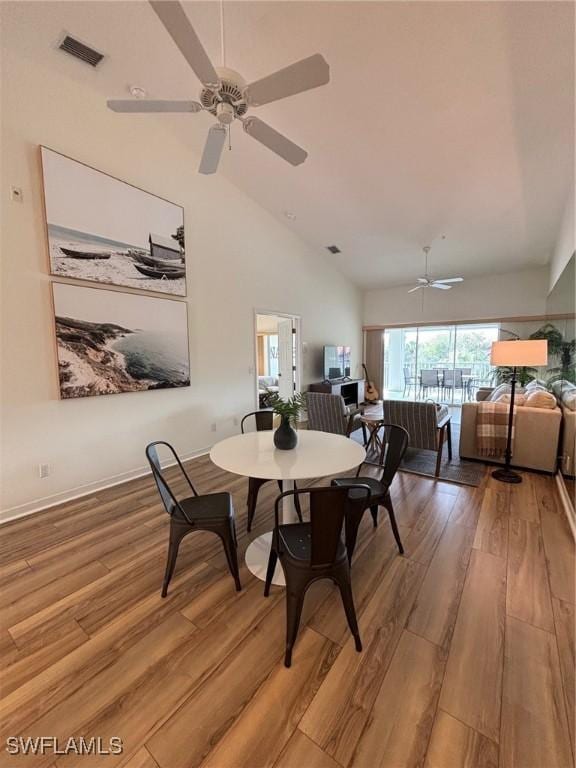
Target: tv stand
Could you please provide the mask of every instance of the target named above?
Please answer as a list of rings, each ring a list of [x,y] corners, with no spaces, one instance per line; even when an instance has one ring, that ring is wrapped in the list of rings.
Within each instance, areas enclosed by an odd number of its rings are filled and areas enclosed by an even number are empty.
[[[364,379],[353,379],[346,377],[340,379],[328,380],[318,383],[309,385],[309,391],[331,394],[337,394],[342,396],[346,405],[358,407],[364,402],[365,394],[365,383]]]

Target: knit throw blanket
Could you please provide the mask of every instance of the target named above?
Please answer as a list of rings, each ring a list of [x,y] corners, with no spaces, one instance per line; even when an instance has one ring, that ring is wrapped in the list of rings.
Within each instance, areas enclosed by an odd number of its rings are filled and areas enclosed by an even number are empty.
[[[507,443],[509,412],[509,404],[498,403],[494,402],[480,401],[477,405],[476,434],[477,449],[479,454],[484,457],[499,458],[504,457]],[[515,413],[514,414],[512,432],[511,449],[513,454],[514,441]]]

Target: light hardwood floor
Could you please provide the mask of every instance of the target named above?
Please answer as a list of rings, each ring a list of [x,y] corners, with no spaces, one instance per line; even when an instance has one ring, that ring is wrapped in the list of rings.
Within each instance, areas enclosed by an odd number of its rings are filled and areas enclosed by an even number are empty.
[[[367,514],[362,524],[351,577],[365,651],[355,653],[337,592],[331,583],[319,583],[310,588],[291,669],[283,668],[285,622],[283,589],[274,588],[269,599],[262,598],[263,585],[242,566],[243,592],[235,593],[218,539],[200,531],[185,540],[168,598],[159,598],[167,544],[167,520],[150,477],[135,481],[3,526],[0,538],[0,652],[3,668],[0,707],[1,742],[9,736],[121,737],[125,750],[120,756],[1,757],[5,766],[125,766],[129,768],[349,768],[465,768],[568,768],[573,765],[574,713],[574,545],[551,478],[525,473],[522,486],[501,486],[487,474],[480,489],[459,486],[401,473],[394,482],[393,497],[406,554],[399,557],[386,518],[375,531]],[[220,471],[205,456],[187,464],[199,491],[229,490],[234,494],[241,561],[249,539],[271,528],[274,483],[262,487],[253,534],[246,536],[246,480]]]

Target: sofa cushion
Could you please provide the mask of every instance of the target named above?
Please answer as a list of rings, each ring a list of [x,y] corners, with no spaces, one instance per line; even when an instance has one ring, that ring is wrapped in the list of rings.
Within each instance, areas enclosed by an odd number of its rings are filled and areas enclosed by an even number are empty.
[[[571,411],[576,411],[576,388],[563,393],[562,399],[562,403],[565,407]]]
[[[546,383],[542,380],[534,379],[526,384],[525,390],[528,391],[534,389],[542,389],[547,390]]]
[[[527,394],[525,401],[526,406],[537,408],[542,408],[555,409],[557,405],[556,397],[551,393],[544,390],[536,389],[532,389],[532,391]]]
[[[515,394],[515,406],[521,406],[525,405],[526,398],[526,394]],[[496,402],[500,403],[509,404],[511,400],[511,394],[506,393],[497,398]]]
[[[487,399],[492,402],[497,401],[500,396],[504,394],[511,394],[511,386],[508,382],[503,384],[501,384],[495,388]],[[515,394],[524,394],[524,388],[516,386],[515,390]]]

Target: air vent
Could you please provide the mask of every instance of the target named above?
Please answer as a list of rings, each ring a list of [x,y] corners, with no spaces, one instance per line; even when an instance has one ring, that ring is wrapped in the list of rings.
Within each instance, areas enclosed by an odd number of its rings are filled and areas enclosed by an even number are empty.
[[[331,245],[326,247],[329,252],[333,254],[337,254],[341,253],[341,250],[335,245]]]
[[[101,62],[105,55],[99,52],[67,34],[59,46],[59,49],[72,56],[94,67],[95,67]]]

